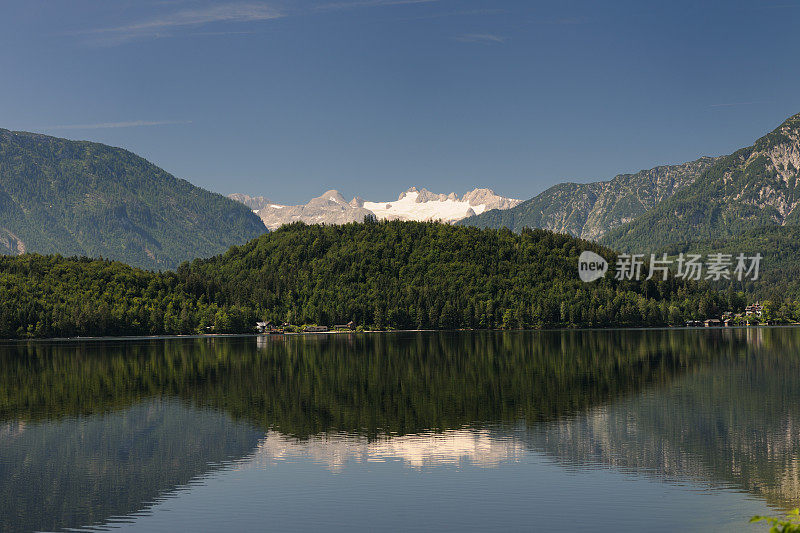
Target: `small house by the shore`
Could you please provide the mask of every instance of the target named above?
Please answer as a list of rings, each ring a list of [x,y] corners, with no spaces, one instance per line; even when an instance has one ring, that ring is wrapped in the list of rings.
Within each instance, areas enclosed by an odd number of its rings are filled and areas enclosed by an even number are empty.
[[[763,313],[763,308],[758,301],[755,303],[750,305],[745,308],[745,315],[749,317],[751,316],[762,317]]]

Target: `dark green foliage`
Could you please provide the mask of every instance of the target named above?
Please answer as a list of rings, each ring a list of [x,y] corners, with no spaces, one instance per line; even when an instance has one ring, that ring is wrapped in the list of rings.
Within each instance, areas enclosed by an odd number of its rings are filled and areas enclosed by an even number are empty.
[[[732,281],[728,283],[723,282],[718,286],[724,290],[729,287],[735,291],[747,292],[752,298],[780,302],[788,298],[794,301],[800,300],[800,226],[768,226],[746,231],[736,236],[705,241],[671,244],[658,251],[673,256],[679,253],[693,253],[705,256],[712,253],[730,254],[734,257],[741,253],[751,257],[758,253],[762,255],[759,280]]]
[[[182,261],[220,253],[232,245],[242,243],[266,231],[259,218],[243,205],[180,180],[131,152],[96,143],[72,141],[36,134],[0,130],[0,253],[36,252],[45,254],[80,255],[109,258],[150,269],[172,269]]]
[[[214,332],[250,333],[256,320],[269,319],[277,323],[334,325],[352,320],[360,326],[378,329],[531,328],[589,326],[654,326],[682,323],[684,319],[714,316],[727,305],[725,297],[707,287],[694,286],[672,279],[666,281],[618,282],[611,277],[586,285],[577,277],[577,259],[582,250],[593,250],[613,262],[613,253],[593,243],[542,230],[524,230],[521,234],[433,223],[403,222],[372,223],[335,226],[288,225],[214,258],[183,264],[176,272],[150,273],[115,262],[30,255],[0,258],[0,337],[27,337],[166,334]]]
[[[517,235],[506,229],[495,231],[428,223],[391,222],[371,225],[319,226],[291,225],[207,261],[199,260],[178,270],[190,293],[222,305],[251,305],[258,302],[260,315],[276,320],[329,324],[334,321],[348,320],[377,327],[440,329],[463,328],[529,328],[565,326],[662,325],[667,323],[668,299],[677,295],[681,287],[672,280],[665,283],[619,284],[610,279],[586,285],[577,279],[577,259],[582,250],[591,249],[612,259],[612,253],[586,241],[542,230],[526,230]],[[694,307],[681,295],[681,314],[694,314]]]

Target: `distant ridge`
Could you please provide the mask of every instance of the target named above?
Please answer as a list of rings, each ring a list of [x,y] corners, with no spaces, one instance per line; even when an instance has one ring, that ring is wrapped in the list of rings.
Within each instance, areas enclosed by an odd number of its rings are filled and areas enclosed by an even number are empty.
[[[800,113],[786,120],[773,131],[755,141],[752,146],[740,149],[731,155],[720,158],[692,183],[642,216],[604,236],[603,242],[618,249],[647,251],[671,244],[689,241],[715,239],[738,235],[762,227],[800,224]]]
[[[0,254],[38,253],[103,257],[150,269],[170,269],[187,260],[217,254],[236,244],[241,244],[265,231],[263,224],[248,208],[223,196],[207,191],[175,177],[142,158],[126,150],[92,142],[74,141],[38,134],[0,129]]]
[[[461,220],[460,224],[481,227],[497,228],[506,227],[519,232],[523,227],[541,228],[596,241],[608,232],[629,222],[653,208],[660,202],[692,183],[706,170],[716,162],[718,158],[704,157],[694,161],[678,165],[661,166],[631,174],[621,174],[610,180],[585,184],[575,183],[561,183],[550,188],[533,198],[507,210],[494,210]]]

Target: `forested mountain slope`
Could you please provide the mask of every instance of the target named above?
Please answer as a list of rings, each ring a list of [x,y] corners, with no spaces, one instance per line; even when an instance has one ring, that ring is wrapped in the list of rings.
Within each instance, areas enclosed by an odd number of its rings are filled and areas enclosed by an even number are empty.
[[[111,258],[144,268],[161,269],[173,268],[183,261],[220,253],[232,245],[242,243],[266,231],[258,217],[242,204],[195,186],[168,173],[129,151],[96,143],[69,140],[31,133],[0,130],[0,253],[17,254],[26,252]]]
[[[800,224],[800,210],[796,209],[800,196],[800,114],[791,117],[772,132],[757,140],[753,145],[721,158],[694,182],[634,221],[605,235],[602,242],[616,249],[644,252],[674,243],[734,236],[760,227]]]
[[[462,220],[460,224],[481,227],[497,228],[504,227],[517,231],[524,227],[542,228],[591,240],[597,240],[607,232],[628,222],[643,214],[691,183],[715,162],[716,158],[704,157],[695,161],[679,165],[661,166],[631,174],[618,175],[612,180],[585,184],[573,183],[561,183],[550,188],[537,196],[510,209],[504,210],[494,210]]]

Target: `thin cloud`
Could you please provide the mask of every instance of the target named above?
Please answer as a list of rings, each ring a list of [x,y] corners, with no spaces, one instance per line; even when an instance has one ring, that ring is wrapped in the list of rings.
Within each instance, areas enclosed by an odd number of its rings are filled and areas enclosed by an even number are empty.
[[[173,37],[174,31],[192,27],[196,28],[216,23],[225,24],[266,22],[292,16],[315,13],[347,10],[363,8],[435,3],[441,0],[352,0],[321,4],[304,10],[294,11],[282,11],[267,3],[237,3],[182,10],[127,24],[81,31],[75,34],[87,36],[90,42],[94,44],[113,46],[140,39],[153,39]],[[236,32],[209,32],[206,34],[232,35]]]
[[[468,43],[495,44],[503,43],[507,41],[506,37],[485,33],[479,34],[467,34],[456,37],[457,41]]]
[[[267,4],[243,4],[230,4],[193,9],[187,9],[124,25],[88,30],[78,33],[95,37],[95,42],[102,44],[119,44],[136,39],[169,37],[171,30],[189,27],[198,27],[215,23],[237,23],[262,22],[281,18],[286,15]]]
[[[59,125],[43,127],[42,130],[61,130],[84,129],[108,129],[119,128],[146,127],[168,125],[182,125],[191,124],[193,121],[177,121],[173,120],[159,121],[140,121],[110,122],[87,124]]]

